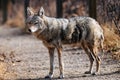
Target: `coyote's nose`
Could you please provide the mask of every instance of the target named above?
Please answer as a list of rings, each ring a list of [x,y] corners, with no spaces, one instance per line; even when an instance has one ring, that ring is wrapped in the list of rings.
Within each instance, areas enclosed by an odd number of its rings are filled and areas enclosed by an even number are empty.
[[[31,29],[28,29],[29,32],[31,32]]]

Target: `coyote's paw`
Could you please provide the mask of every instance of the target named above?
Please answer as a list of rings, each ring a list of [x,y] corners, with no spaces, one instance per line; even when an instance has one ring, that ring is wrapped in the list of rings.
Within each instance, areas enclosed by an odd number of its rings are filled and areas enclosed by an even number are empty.
[[[85,74],[91,74],[91,71],[86,71]]]
[[[92,74],[93,76],[99,74],[97,72],[93,72]]]
[[[53,75],[49,75],[45,76],[45,79],[49,79],[47,78],[52,79]]]
[[[62,74],[57,78],[62,79],[64,78],[64,75]]]

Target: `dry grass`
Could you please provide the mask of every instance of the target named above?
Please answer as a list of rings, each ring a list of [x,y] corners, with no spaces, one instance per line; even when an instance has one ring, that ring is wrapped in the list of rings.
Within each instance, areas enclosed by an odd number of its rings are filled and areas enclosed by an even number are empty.
[[[6,23],[8,25],[11,27],[18,27],[23,29],[24,27],[25,29],[25,21],[24,14],[22,13],[24,13],[22,9],[20,8],[18,12],[15,12],[17,13],[13,16],[15,17],[10,18],[12,17],[9,17]]]
[[[14,63],[13,62],[13,57],[15,57],[11,55],[14,55],[13,51],[11,51],[4,47],[1,47],[0,45],[0,80],[12,79],[13,78],[17,76],[16,73],[10,68],[12,67]],[[7,49],[7,52],[6,50]]]
[[[120,59],[120,39],[119,34],[118,36],[115,32],[115,29],[114,28],[110,28],[109,29],[108,24],[104,24],[106,25],[103,25],[104,35],[105,36],[104,47],[105,51],[110,52],[112,53],[112,57],[115,59]]]

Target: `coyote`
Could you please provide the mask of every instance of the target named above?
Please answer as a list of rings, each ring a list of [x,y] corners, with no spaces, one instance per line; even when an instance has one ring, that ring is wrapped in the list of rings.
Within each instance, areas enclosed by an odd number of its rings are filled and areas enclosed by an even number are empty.
[[[62,59],[62,45],[66,44],[68,45],[81,46],[84,50],[87,55],[88,55],[90,62],[90,67],[89,71],[84,72],[87,74],[93,74],[92,71],[92,70],[94,59],[96,60],[96,72],[100,71],[99,70],[100,63],[100,59],[97,54],[98,54],[98,51],[99,47],[102,51],[103,49],[103,45],[104,37],[102,28],[100,26],[97,21],[89,17],[75,17],[67,19],[63,18],[53,18],[45,16],[45,13],[43,8],[42,6],[38,12],[39,13],[34,13],[28,6],[27,11],[28,16],[26,20],[26,24],[28,28],[29,31],[39,39],[40,39],[47,48],[49,53],[50,61],[50,70],[48,76],[44,77],[47,78],[51,78],[53,77],[54,61],[54,50],[57,49],[58,54],[59,66],[60,74],[59,78],[64,78],[64,74],[63,70],[64,70]]]

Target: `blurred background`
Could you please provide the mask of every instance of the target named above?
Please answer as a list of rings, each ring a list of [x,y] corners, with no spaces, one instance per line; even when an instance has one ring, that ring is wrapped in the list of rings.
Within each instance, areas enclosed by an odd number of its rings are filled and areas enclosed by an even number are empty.
[[[104,30],[105,40],[105,49],[107,49],[109,51],[115,51],[120,49],[120,13],[120,0],[0,0],[0,25],[2,26],[6,25],[9,27],[14,28],[18,28],[22,31],[26,33],[25,28],[25,20],[27,15],[26,10],[27,7],[32,7],[35,12],[36,12],[41,8],[39,7],[43,6],[45,10],[45,15],[47,16],[61,18],[59,17],[68,18],[76,16],[89,16],[97,20],[100,24]]]
[[[105,23],[114,23],[115,27],[119,30],[120,23],[119,25],[120,17],[120,0],[0,0],[0,23],[3,24],[12,24],[9,26],[16,26],[14,27],[20,26],[22,27],[24,23],[26,15],[26,7],[32,7],[37,12],[42,5],[44,7],[46,16],[55,17],[63,17],[67,18],[75,16],[89,16],[94,18],[97,19],[98,22],[102,24]],[[17,21],[17,25],[16,23]]]

